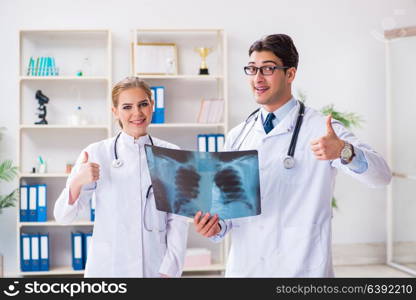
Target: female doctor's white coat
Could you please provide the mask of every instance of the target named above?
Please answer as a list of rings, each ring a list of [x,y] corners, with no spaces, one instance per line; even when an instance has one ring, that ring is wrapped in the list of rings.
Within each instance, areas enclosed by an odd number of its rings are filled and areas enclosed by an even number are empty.
[[[157,210],[155,204],[153,193],[150,193],[145,211],[146,192],[151,182],[144,149],[144,144],[150,144],[149,136],[144,136],[136,139],[122,132],[117,143],[117,151],[119,158],[123,160],[124,164],[118,168],[111,167],[114,156],[114,138],[109,139],[89,145],[84,151],[88,152],[89,161],[100,165],[100,179],[95,183],[84,185],[77,201],[72,205],[68,205],[69,193],[69,185],[74,175],[78,171],[82,157],[82,152],[67,182],[66,187],[59,197],[55,205],[54,214],[57,221],[61,223],[71,223],[82,209],[89,209],[89,202],[94,192],[96,201],[94,229],[85,272],[85,277],[160,277],[160,273],[166,274],[173,277],[177,277],[181,275],[185,252],[188,229],[188,223],[182,217],[169,214]],[[173,145],[152,137],[154,145],[169,148],[178,148]],[[147,231],[142,223],[145,216],[147,228],[152,232]]]
[[[333,121],[333,127],[339,138],[347,141],[363,151],[369,167],[363,174],[358,174],[341,164],[339,159],[332,161],[321,161],[316,159],[310,149],[310,141],[326,135],[326,117],[310,108],[306,108],[304,119],[299,135],[295,152],[296,166],[292,169],[284,169],[283,160],[287,153],[299,110],[299,102],[267,136],[259,117],[239,150],[257,149],[259,157],[261,205],[261,215],[253,217],[220,221],[222,231],[211,239],[218,242],[231,230],[232,240],[225,276],[232,277],[333,277],[331,249],[331,219],[332,213],[331,202],[337,169],[341,170],[369,186],[380,186],[387,185],[391,178],[391,173],[383,158],[368,146],[362,143],[337,121]],[[231,130],[227,137],[226,150],[232,150],[231,146],[237,138],[243,127],[244,123]],[[252,125],[254,121],[250,122],[234,146],[237,147]]]

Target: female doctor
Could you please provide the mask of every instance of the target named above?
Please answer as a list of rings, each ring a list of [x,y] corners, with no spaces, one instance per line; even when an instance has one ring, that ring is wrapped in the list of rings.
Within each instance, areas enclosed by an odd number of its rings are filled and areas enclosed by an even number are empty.
[[[85,272],[85,277],[180,277],[182,270],[186,246],[188,223],[180,217],[163,212],[156,209],[144,147],[146,143],[168,148],[179,148],[174,145],[150,136],[146,133],[152,117],[154,102],[148,85],[136,77],[128,77],[114,86],[112,92],[112,112],[123,130],[115,137],[89,145],[81,153],[64,189],[55,204],[54,213],[56,220],[61,223],[71,223],[82,210],[89,209],[89,201],[95,193],[96,203],[94,229]]]

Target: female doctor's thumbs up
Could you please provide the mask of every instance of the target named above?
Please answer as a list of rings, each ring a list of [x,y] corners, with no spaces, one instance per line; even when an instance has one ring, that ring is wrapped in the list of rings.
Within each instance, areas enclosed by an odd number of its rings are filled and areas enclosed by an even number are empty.
[[[100,166],[96,163],[88,162],[89,158],[87,152],[83,152],[83,156],[80,167],[79,167],[78,171],[74,176],[70,184],[70,191],[69,204],[73,204],[78,199],[81,189],[83,185],[95,182],[99,179],[100,171]]]

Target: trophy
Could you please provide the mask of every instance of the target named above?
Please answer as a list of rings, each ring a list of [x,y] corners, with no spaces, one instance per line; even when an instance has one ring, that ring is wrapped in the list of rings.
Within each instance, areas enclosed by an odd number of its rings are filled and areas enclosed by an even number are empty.
[[[208,66],[207,68],[206,59],[207,55],[211,52],[212,52],[212,48],[200,47],[194,49],[196,50],[194,51],[198,52],[201,57],[201,62],[199,71],[199,75],[209,75]]]

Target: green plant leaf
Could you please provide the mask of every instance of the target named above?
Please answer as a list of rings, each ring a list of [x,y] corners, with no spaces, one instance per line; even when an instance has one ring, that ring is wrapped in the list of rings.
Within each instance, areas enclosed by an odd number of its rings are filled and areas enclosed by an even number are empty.
[[[3,208],[14,207],[18,196],[18,189],[15,189],[14,191],[9,194],[5,196],[0,196],[0,213],[1,215],[2,211]]]
[[[12,166],[12,161],[10,160],[6,160],[0,164],[0,179],[3,180],[8,181],[12,181],[17,174],[18,169],[14,166]]]
[[[332,197],[331,206],[336,209],[338,209],[337,201],[335,197]]]
[[[354,113],[350,113],[340,112],[336,110],[335,109],[333,103],[322,108],[321,111],[324,115],[332,115],[332,119],[333,118],[341,122],[346,128],[350,129],[353,127],[361,127],[361,123],[365,122],[364,121],[359,115]]]

